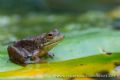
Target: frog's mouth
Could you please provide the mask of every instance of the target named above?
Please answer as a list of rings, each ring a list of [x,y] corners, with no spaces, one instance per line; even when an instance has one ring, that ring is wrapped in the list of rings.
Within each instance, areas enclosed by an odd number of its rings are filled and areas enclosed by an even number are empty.
[[[63,40],[64,36],[62,35],[60,36],[59,36],[49,42],[44,44],[44,48],[50,49],[56,45],[61,41]]]

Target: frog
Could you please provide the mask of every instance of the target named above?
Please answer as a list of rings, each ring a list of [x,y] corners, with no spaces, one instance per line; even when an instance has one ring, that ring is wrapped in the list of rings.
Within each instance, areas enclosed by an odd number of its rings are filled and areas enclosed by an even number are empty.
[[[28,64],[34,64],[39,63],[43,60],[41,59],[46,56],[52,58],[54,57],[54,54],[50,52],[49,51],[55,47],[60,41],[64,39],[64,35],[61,33],[60,32],[58,29],[55,29],[49,32],[40,34],[41,35],[31,37],[29,38],[25,38],[14,42],[10,45],[9,45],[7,49],[9,58],[10,60],[11,61],[16,64],[23,65],[21,66],[26,66]]]

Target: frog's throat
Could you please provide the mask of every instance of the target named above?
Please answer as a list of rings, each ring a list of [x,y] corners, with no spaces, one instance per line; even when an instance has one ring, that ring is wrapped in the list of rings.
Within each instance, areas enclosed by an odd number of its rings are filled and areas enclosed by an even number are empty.
[[[59,39],[55,41],[53,41],[47,44],[45,44],[43,48],[45,49],[43,50],[49,51],[50,50],[55,46],[62,40],[64,39],[62,38]]]

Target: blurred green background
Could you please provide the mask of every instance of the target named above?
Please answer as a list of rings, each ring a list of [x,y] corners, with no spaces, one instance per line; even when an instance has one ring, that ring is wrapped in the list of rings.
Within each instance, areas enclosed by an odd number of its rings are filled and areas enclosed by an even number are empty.
[[[0,0],[0,13],[7,14],[5,13],[9,14],[7,13],[12,14],[27,14],[31,12],[42,13],[40,12],[55,13],[76,13],[74,14],[81,12],[89,10],[105,10],[103,11],[109,10],[114,7],[119,6],[120,2],[119,0]]]
[[[10,41],[13,40],[13,41],[18,38],[22,38],[28,36],[36,35],[41,33],[44,32],[52,30],[53,28],[57,28],[61,30],[63,32],[71,32],[77,30],[77,31],[93,27],[100,27],[100,28],[109,26],[110,27],[113,20],[114,11],[113,14],[111,10],[112,10],[118,7],[119,7],[120,1],[118,0],[0,0],[0,39],[2,42],[2,43],[6,42],[5,43]],[[110,15],[107,14],[111,13],[110,14]],[[112,15],[112,19],[111,17]]]

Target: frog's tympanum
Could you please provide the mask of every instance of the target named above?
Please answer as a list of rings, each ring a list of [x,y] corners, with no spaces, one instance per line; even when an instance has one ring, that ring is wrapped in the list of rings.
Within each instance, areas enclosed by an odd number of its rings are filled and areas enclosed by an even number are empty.
[[[48,51],[52,49],[56,44],[64,38],[62,34],[56,29],[54,29],[54,30],[48,33],[44,33],[40,35],[30,38],[20,40],[15,42],[11,45],[8,46],[8,51],[9,57],[11,61],[17,64],[24,65],[32,63],[39,63],[44,56],[48,56],[52,58],[53,58],[54,55],[49,53]]]

